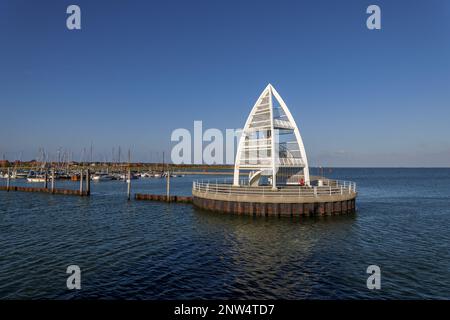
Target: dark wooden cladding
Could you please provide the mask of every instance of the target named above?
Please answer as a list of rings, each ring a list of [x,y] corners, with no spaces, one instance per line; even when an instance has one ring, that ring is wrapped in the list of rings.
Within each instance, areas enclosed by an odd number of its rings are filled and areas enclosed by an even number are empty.
[[[208,210],[217,212],[230,213],[241,215],[264,216],[285,216],[289,217],[302,216],[317,216],[336,215],[340,214],[351,213],[355,211],[355,199],[331,202],[309,203],[270,203],[248,202],[227,201],[202,198],[193,196],[193,204],[197,207]]]
[[[154,194],[135,194],[135,199],[138,200],[146,200],[155,201],[166,202],[187,203],[192,203],[192,197],[186,196],[169,196],[169,201],[166,200],[168,200],[166,195]]]

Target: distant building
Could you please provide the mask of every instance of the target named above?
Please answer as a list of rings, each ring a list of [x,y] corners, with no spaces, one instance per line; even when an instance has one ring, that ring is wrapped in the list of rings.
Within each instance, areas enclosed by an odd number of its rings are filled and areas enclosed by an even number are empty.
[[[8,160],[0,160],[0,167],[6,167],[10,165],[10,164]]]

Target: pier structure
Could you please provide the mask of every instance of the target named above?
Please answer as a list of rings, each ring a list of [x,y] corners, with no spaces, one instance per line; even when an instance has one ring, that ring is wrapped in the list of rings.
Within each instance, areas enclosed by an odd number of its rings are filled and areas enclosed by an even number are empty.
[[[311,180],[306,152],[298,127],[287,106],[273,86],[269,84],[263,91],[257,100],[250,113],[244,126],[238,147],[235,161],[233,181],[220,183],[212,181],[193,181],[192,200],[194,205],[203,209],[227,213],[245,214],[259,216],[296,216],[329,215],[353,212],[355,208],[355,201],[357,194],[355,182],[334,180],[323,177],[316,177]],[[248,176],[242,180],[243,173]]]
[[[80,170],[80,185],[79,189],[68,189],[56,188],[55,177],[55,171],[53,167],[51,170],[51,175],[49,176],[47,172],[44,175],[43,187],[17,186],[11,185],[10,178],[10,171],[8,167],[7,176],[7,181],[6,186],[0,186],[0,190],[6,191],[8,192],[12,191],[23,192],[34,192],[54,194],[68,195],[85,196],[90,196],[90,169],[85,170],[85,172],[83,175],[83,170]],[[51,183],[50,188],[48,185],[49,179]],[[85,181],[83,181],[83,176],[85,177]]]
[[[17,186],[10,186],[8,187],[4,186],[0,186],[0,190],[12,192],[14,191],[21,192],[35,192],[44,193],[55,194],[68,195],[85,196],[89,196],[89,195],[88,191],[83,191],[71,189],[64,189],[54,188],[53,190],[48,188],[43,187],[39,187]]]
[[[213,211],[228,213],[244,214],[258,216],[298,216],[333,215],[352,212],[355,210],[356,184],[353,182],[326,179],[310,181],[315,185],[307,186],[291,186],[281,187],[275,190],[270,186],[242,186],[236,187],[229,183],[220,183],[209,181],[194,181],[193,186],[193,204],[200,208]]]

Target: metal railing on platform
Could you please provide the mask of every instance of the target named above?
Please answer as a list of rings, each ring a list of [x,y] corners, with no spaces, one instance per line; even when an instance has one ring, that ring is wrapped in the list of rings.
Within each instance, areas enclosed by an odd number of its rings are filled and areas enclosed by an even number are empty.
[[[276,190],[272,189],[272,186],[262,186],[252,187],[247,185],[233,186],[232,182],[230,181],[219,182],[218,180],[213,181],[209,180],[199,180],[193,182],[193,191],[201,193],[233,195],[255,195],[271,197],[278,197],[282,196],[291,197],[313,197],[352,194],[356,193],[356,183],[350,181],[332,180],[328,179],[323,181],[321,186],[293,186],[289,185],[283,186],[279,186]]]

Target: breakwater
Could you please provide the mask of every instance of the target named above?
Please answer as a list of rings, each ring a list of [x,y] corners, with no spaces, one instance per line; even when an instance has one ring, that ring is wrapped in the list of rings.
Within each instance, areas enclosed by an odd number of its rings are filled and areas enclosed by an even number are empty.
[[[12,186],[0,186],[0,190],[6,191],[17,192],[36,192],[45,193],[56,194],[67,195],[84,196],[88,196],[91,194],[87,191],[76,190],[70,189],[64,189],[56,188],[52,189],[41,187],[34,187]]]
[[[144,194],[136,193],[135,195],[135,199],[138,200],[144,200],[155,201],[164,202],[185,203],[191,203],[193,202],[193,198],[189,196],[178,196],[174,195],[170,196],[157,194]]]

